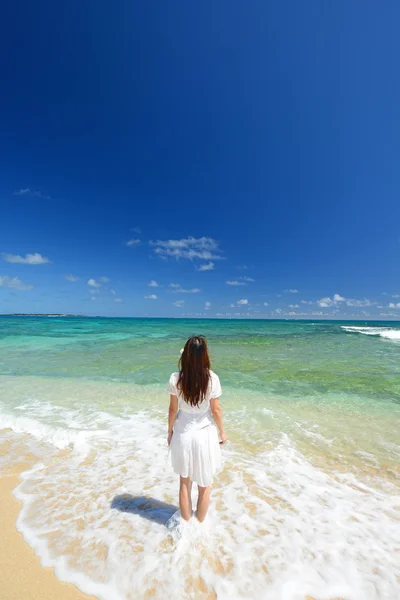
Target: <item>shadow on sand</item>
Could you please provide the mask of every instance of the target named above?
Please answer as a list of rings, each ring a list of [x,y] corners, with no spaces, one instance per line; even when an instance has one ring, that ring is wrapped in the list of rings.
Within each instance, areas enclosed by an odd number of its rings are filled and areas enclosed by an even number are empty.
[[[135,514],[146,519],[165,526],[169,520],[179,509],[175,506],[150,497],[142,496],[135,497],[128,494],[123,494],[114,497],[111,503],[111,508],[124,512]]]

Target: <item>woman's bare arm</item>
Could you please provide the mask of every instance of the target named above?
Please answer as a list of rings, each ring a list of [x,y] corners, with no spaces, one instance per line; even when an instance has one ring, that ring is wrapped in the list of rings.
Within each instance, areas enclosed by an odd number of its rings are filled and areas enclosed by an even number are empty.
[[[221,443],[224,444],[227,440],[227,438],[224,430],[223,421],[223,417],[222,410],[220,406],[219,399],[217,398],[211,398],[210,403],[211,411],[215,422],[219,430],[220,437],[221,439]]]
[[[170,401],[168,417],[168,445],[170,445],[171,440],[173,432],[173,426],[176,419],[177,411],[178,413],[178,399],[176,395],[170,394]]]

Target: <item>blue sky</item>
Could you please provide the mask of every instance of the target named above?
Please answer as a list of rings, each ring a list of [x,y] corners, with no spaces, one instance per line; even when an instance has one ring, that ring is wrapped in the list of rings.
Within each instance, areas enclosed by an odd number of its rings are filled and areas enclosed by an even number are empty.
[[[3,13],[0,28],[0,62],[3,86],[0,102],[1,133],[0,140],[0,312],[59,312],[124,316],[175,316],[188,315],[314,318],[396,318],[400,316],[399,252],[400,248],[400,38],[398,31],[400,8],[398,2],[347,1],[217,2],[97,2],[81,1],[36,3],[15,0]]]

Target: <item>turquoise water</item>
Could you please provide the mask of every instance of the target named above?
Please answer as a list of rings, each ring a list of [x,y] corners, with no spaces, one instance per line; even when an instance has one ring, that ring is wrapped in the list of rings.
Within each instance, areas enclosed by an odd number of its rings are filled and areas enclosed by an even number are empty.
[[[400,401],[400,324],[379,323],[77,318],[4,318],[0,319],[0,435],[7,451],[0,465],[4,472],[24,454],[35,455],[36,468],[26,472],[16,494],[24,501],[18,527],[46,564],[56,565],[60,576],[105,599],[162,598],[171,593],[183,598],[258,598],[295,600],[307,598],[394,599],[398,593],[400,573],[395,549],[399,547]],[[177,501],[177,481],[168,467],[165,434],[168,399],[164,389],[187,337],[198,332],[208,337],[213,367],[222,381],[225,418],[230,441],[224,453],[224,469],[215,483],[208,523],[201,527],[193,523],[177,537],[153,519],[112,509],[112,499],[120,494],[147,496],[175,505]]]

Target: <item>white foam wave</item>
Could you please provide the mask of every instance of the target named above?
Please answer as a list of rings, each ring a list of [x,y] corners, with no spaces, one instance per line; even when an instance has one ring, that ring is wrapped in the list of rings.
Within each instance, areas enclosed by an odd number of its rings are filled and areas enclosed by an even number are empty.
[[[362,485],[353,475],[334,477],[312,466],[285,434],[271,452],[262,451],[257,455],[236,451],[234,446],[225,450],[225,469],[215,483],[209,517],[204,526],[193,522],[174,537],[158,518],[169,510],[162,502],[171,505],[177,502],[177,477],[166,468],[167,453],[164,422],[142,411],[125,419],[108,416],[110,436],[93,436],[86,439],[90,452],[72,452],[68,456],[43,462],[24,474],[16,495],[24,504],[16,525],[42,559],[43,564],[55,567],[59,577],[74,583],[84,591],[105,600],[126,600],[148,597],[210,598],[245,600],[303,600],[307,595],[318,599],[345,598],[349,600],[392,600],[396,595],[400,570],[396,557],[396,547],[400,538],[399,499],[393,488],[386,492]],[[143,496],[155,499],[142,503]],[[176,510],[170,506],[170,515]]]
[[[350,326],[341,326],[342,329],[350,333],[358,333],[366,335],[377,336],[396,341],[400,341],[400,329],[393,328],[387,327],[372,327]]]

